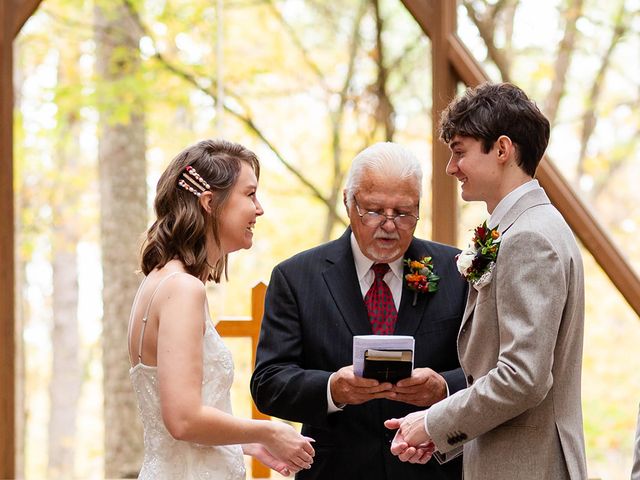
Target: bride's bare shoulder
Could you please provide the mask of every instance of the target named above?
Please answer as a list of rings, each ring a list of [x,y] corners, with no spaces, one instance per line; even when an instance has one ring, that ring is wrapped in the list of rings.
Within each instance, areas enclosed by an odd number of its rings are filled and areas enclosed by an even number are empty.
[[[204,283],[196,277],[182,270],[171,269],[166,266],[161,269],[151,272],[149,276],[152,281],[150,287],[157,288],[156,301],[159,305],[174,304],[188,304],[194,302],[201,304],[206,298],[206,289]]]

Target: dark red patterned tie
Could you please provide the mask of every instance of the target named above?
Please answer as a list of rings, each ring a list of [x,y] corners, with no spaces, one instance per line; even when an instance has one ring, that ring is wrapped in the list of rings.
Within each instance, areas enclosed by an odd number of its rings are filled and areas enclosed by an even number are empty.
[[[371,267],[375,275],[374,281],[364,298],[372,328],[373,334],[388,335],[393,334],[397,317],[397,312],[390,289],[383,279],[384,275],[391,269],[387,263],[375,264]]]

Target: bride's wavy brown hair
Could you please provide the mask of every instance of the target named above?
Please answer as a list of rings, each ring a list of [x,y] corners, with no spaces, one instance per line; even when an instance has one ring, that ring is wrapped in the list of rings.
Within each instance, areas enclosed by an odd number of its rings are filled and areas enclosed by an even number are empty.
[[[199,278],[219,282],[224,271],[226,277],[227,259],[226,253],[213,265],[209,265],[207,261],[206,242],[207,232],[211,232],[215,244],[220,248],[219,218],[233,187],[236,183],[241,169],[242,162],[248,164],[259,178],[259,161],[254,153],[239,144],[223,140],[204,140],[185,149],[173,159],[158,181],[154,207],[157,218],[147,232],[141,250],[141,270],[146,275],[156,268],[161,268],[172,259],[177,258],[183,263],[187,272]],[[214,197],[210,214],[201,206],[199,197],[177,185],[187,166],[192,166],[209,185]]]

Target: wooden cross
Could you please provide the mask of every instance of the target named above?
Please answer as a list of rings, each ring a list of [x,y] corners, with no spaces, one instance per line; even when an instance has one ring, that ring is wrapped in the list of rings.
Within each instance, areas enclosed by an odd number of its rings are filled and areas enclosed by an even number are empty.
[[[251,297],[251,317],[238,317],[228,318],[222,317],[216,325],[216,329],[221,336],[226,337],[251,337],[251,365],[255,365],[255,357],[260,331],[261,323],[264,311],[264,302],[266,290],[266,285],[260,281],[252,290]],[[252,476],[255,478],[269,478],[271,470],[254,458],[252,460]],[[252,401],[252,419],[267,419],[269,421],[270,417],[259,412],[254,403]]]

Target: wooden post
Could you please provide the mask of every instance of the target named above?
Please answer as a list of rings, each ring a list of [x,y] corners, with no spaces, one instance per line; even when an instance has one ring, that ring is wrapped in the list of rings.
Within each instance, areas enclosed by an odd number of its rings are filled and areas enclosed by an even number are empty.
[[[457,79],[449,61],[449,37],[456,32],[456,0],[437,0],[432,2],[434,16],[431,20],[433,34],[431,38],[432,50],[432,240],[456,246],[457,240],[458,212],[457,203],[458,190],[455,178],[446,174],[446,168],[450,155],[448,147],[438,140],[439,136],[439,124],[440,114],[455,96],[457,83]]]
[[[16,429],[16,414],[15,395],[16,391],[15,362],[16,349],[15,314],[15,273],[13,159],[13,113],[14,103],[13,80],[13,40],[27,20],[39,5],[41,0],[0,0],[0,219],[0,285],[0,478],[14,478],[16,471],[16,447],[15,443]]]
[[[0,160],[0,216],[1,220],[0,245],[0,316],[0,478],[14,478],[15,474],[15,368],[15,314],[14,282],[15,278],[14,241],[13,159],[13,60],[12,49],[14,34],[14,9],[11,1],[1,1],[0,6]]]
[[[252,313],[250,318],[223,318],[216,324],[216,329],[221,336],[226,337],[251,337],[251,350],[252,358],[251,365],[255,365],[255,357],[260,331],[261,323],[264,311],[264,303],[266,291],[266,285],[260,281],[252,290],[251,299],[251,309]],[[272,471],[254,458],[252,461],[252,476],[255,478],[269,478]],[[270,417],[259,412],[255,405],[252,401],[252,418],[268,420]]]
[[[402,0],[404,5],[410,12],[431,41],[432,59],[431,63],[432,73],[432,233],[432,240],[453,245],[457,244],[457,232],[458,216],[457,199],[458,193],[455,179],[447,174],[445,170],[449,157],[448,147],[438,140],[439,136],[438,128],[440,115],[442,111],[454,97],[456,92],[457,76],[450,63],[450,47],[449,38],[456,33],[456,0]]]

